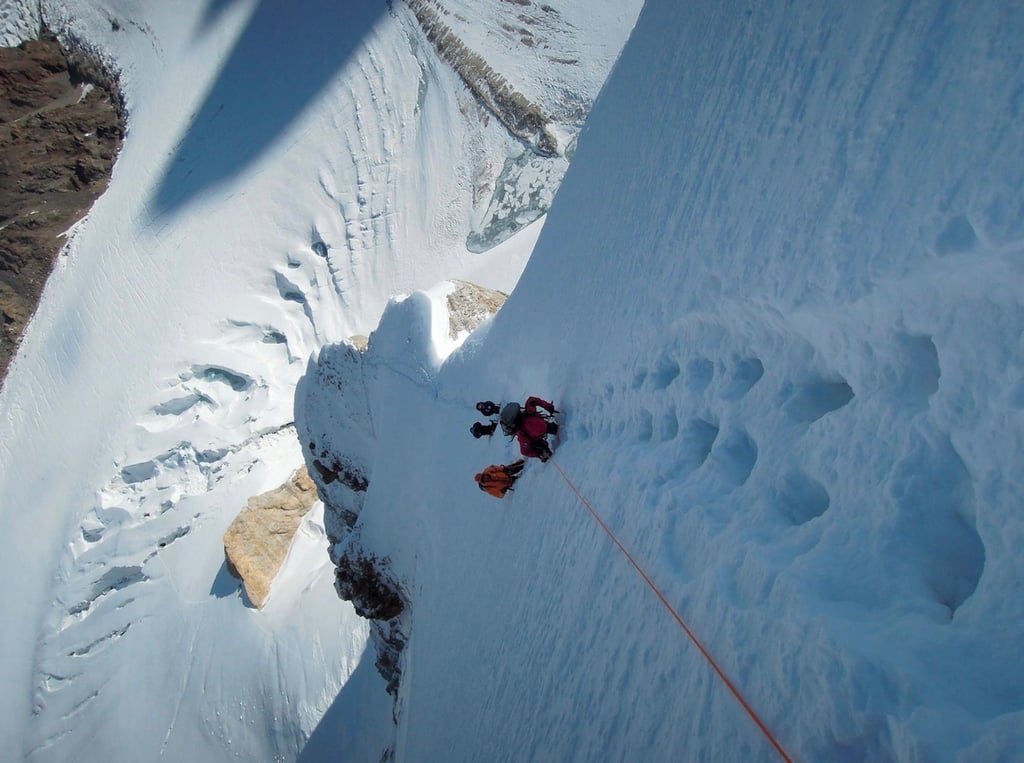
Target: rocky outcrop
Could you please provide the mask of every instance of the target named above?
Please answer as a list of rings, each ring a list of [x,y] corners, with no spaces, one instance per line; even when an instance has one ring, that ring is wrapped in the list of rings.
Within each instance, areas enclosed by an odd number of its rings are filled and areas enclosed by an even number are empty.
[[[407,642],[408,638],[403,628],[403,619],[399,617],[391,620],[374,620],[371,632],[377,654],[375,662],[375,667],[386,683],[386,690],[393,698],[397,698],[397,694],[401,678],[401,656]]]
[[[89,210],[94,201],[105,189],[124,135],[122,99],[112,78],[81,55],[68,56],[55,40],[28,41],[17,48],[0,49],[0,307],[3,329],[0,339],[0,376],[4,375],[64,241],[62,235]]]
[[[400,615],[404,607],[398,588],[386,570],[387,561],[382,561],[364,551],[359,543],[353,542],[348,544],[336,562],[336,589],[342,599],[352,602],[357,614],[368,619],[389,620]]]
[[[329,550],[333,557],[335,546],[343,541],[356,524],[370,483],[369,466],[375,440],[362,354],[353,344],[345,343],[321,348],[319,360],[299,383],[296,394],[296,425],[304,440],[305,458],[321,499],[325,503],[324,524],[330,545]]]
[[[465,281],[453,281],[455,288],[447,297],[449,321],[449,335],[454,340],[463,332],[471,332],[484,321],[496,313],[504,303],[508,295],[502,292],[485,288]]]
[[[369,338],[364,335],[358,334],[349,337],[348,342],[361,352],[365,352],[368,346]]]
[[[508,131],[525,142],[541,155],[552,156],[558,152],[558,142],[551,129],[554,121],[542,108],[513,87],[504,77],[493,69],[481,55],[469,49],[443,20],[444,8],[431,0],[406,0],[429,41],[433,44],[441,59],[450,65],[481,104],[498,118]]]
[[[356,530],[349,538],[336,558],[335,588],[341,598],[351,602],[357,614],[372,621],[371,632],[377,653],[375,666],[386,682],[386,688],[389,694],[396,697],[401,675],[400,660],[407,638],[402,615],[406,607],[406,599],[401,588],[391,575],[387,558],[379,558],[365,551]]]
[[[256,608],[262,608],[270,592],[272,583],[282,565],[299,524],[318,497],[314,483],[305,467],[299,470],[281,487],[251,498],[246,506],[229,527],[224,536],[225,553],[229,570],[243,581],[248,598]]]

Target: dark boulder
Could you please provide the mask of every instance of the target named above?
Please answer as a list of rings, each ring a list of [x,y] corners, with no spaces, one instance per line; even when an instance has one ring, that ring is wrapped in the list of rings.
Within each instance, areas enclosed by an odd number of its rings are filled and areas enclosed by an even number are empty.
[[[400,615],[404,609],[404,603],[398,587],[387,572],[387,561],[365,553],[359,546],[349,542],[338,560],[335,576],[335,587],[340,597],[351,602],[359,615],[367,619],[382,620],[389,620]]]

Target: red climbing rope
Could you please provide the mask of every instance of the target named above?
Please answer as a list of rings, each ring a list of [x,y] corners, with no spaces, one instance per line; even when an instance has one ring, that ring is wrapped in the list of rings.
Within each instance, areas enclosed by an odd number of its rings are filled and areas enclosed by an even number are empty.
[[[604,531],[629,561],[683,630],[754,722],[786,763],[793,763],[791,758],[767,726],[688,626],[680,615],[654,583],[650,577],[608,527],[590,503],[580,492],[561,467],[559,463],[553,459],[551,461],[562,477]]]

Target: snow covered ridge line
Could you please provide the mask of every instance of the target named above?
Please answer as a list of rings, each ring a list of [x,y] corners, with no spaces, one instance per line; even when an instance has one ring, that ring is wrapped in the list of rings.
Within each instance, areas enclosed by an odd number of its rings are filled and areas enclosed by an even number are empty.
[[[364,350],[350,342],[324,347],[296,389],[296,425],[310,475],[325,506],[324,522],[332,562],[336,565],[335,588],[341,598],[352,602],[358,614],[373,621],[372,634],[377,650],[376,666],[396,702],[394,712],[397,719],[402,652],[410,630],[411,581],[400,579],[391,566],[389,555],[394,538],[373,533],[374,506],[388,501],[392,480],[385,474],[382,489],[376,492],[374,466],[387,462],[388,446],[378,440],[379,420],[392,414],[394,395],[387,389],[394,381],[417,390],[426,390],[432,400],[440,363],[505,302],[505,294],[464,282],[447,282],[429,292],[393,299]]]

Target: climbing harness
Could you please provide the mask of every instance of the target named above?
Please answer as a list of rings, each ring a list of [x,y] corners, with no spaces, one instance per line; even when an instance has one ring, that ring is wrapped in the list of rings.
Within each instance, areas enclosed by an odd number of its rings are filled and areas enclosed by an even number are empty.
[[[570,479],[557,461],[550,459],[565,481],[602,529],[623,554],[697,648],[729,690],[786,763],[794,763],[791,758],[764,722],[708,651],[645,571],[609,528],[598,513]]]

